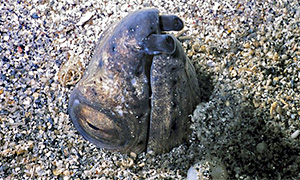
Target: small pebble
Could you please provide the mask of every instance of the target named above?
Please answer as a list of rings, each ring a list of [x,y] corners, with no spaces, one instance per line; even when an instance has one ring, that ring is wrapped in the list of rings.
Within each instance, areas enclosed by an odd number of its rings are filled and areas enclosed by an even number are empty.
[[[215,1],[167,0],[163,2],[147,0],[103,1],[95,0],[83,1],[61,0],[53,1],[33,0],[31,1],[6,1],[0,4],[0,124],[0,179],[43,179],[47,178],[72,179],[183,179],[196,177],[195,171],[202,170],[200,176],[204,179],[300,179],[299,170],[300,158],[299,154],[300,100],[300,75],[299,24],[300,16],[299,1],[282,1]],[[162,155],[156,155],[152,152],[139,154],[122,155],[118,153],[105,151],[97,148],[79,136],[71,122],[67,111],[69,95],[74,86],[82,76],[92,55],[97,42],[104,29],[111,27],[113,23],[135,10],[149,7],[158,8],[162,14],[176,14],[184,20],[185,28],[178,37],[194,65],[201,82],[203,100],[191,116],[191,125],[192,135],[189,145],[175,148],[170,152]],[[217,163],[209,159],[201,160],[208,154],[214,154],[221,159]],[[290,152],[297,154],[291,157]],[[291,133],[291,128],[297,128]]]
[[[88,12],[82,16],[80,20],[76,25],[81,26],[82,25],[91,19],[95,14],[95,12]]]
[[[256,148],[257,152],[262,153],[266,152],[266,151],[268,147],[266,143],[264,142],[260,142],[262,143],[257,144]]]
[[[291,134],[291,138],[294,139],[298,137],[300,133],[300,130],[296,130],[295,132]]]
[[[8,41],[9,40],[9,36],[7,35],[6,34],[3,38],[4,41]]]
[[[38,19],[40,17],[35,13],[33,14],[32,15],[33,20],[34,19]]]

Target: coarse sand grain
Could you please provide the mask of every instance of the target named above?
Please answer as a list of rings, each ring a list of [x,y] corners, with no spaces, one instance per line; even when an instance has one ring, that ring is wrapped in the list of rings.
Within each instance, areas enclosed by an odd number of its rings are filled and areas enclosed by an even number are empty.
[[[298,1],[254,1],[249,0],[233,1],[219,1],[168,0],[162,1],[140,0],[111,1],[97,0],[82,1],[62,0],[53,1],[39,0],[26,1],[16,0],[0,0],[0,179],[186,179],[188,172],[197,173],[195,177],[206,179],[226,178],[231,179],[300,179],[300,145],[299,141],[300,115],[300,6]],[[184,144],[168,153],[157,156],[151,153],[124,155],[99,149],[81,137],[72,124],[67,113],[68,99],[74,83],[80,78],[92,55],[96,43],[102,32],[129,13],[142,8],[158,8],[162,14],[175,14],[185,21],[185,30],[178,35],[188,56],[194,64],[199,78],[202,101],[191,116],[193,134],[189,144]],[[70,66],[74,67],[74,80],[65,86],[60,72]]]

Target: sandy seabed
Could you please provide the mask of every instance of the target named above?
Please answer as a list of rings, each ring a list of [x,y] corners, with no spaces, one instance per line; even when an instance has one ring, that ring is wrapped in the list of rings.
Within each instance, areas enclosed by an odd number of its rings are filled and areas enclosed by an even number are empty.
[[[151,1],[147,0],[105,1],[98,0],[82,1],[51,1],[43,0],[23,1],[1,1],[0,8],[0,162],[0,179],[139,179],[186,179],[189,170],[201,179],[300,179],[300,146],[299,142],[300,124],[300,99],[300,6],[298,1],[195,1],[181,0]],[[112,24],[131,12],[143,8],[158,8],[162,14],[175,14],[185,22],[185,30],[180,38],[187,55],[193,62],[200,80],[202,102],[198,105],[191,118],[193,132],[189,144],[174,148],[171,152],[156,156],[150,153],[124,155],[99,149],[85,140],[79,135],[71,122],[67,113],[68,99],[74,84],[65,85],[59,73],[69,63],[67,67],[72,66],[79,72],[83,72],[92,56],[95,45],[102,32]]]

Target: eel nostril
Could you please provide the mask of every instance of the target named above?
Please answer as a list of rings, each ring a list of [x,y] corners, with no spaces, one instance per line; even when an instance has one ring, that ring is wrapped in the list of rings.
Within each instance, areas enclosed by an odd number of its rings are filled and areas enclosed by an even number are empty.
[[[160,27],[162,31],[179,31],[183,29],[184,25],[182,20],[178,17],[174,15],[161,15],[159,19],[160,23]]]
[[[183,27],[183,23],[181,19],[177,17],[174,19],[174,24],[175,30],[181,30]]]
[[[174,46],[174,40],[171,36],[167,36],[165,40],[168,45],[173,46]]]
[[[176,48],[174,37],[170,35],[156,34],[152,34],[146,39],[145,44],[145,49],[148,54],[152,55],[156,55],[164,53],[168,54],[172,54],[175,52]]]

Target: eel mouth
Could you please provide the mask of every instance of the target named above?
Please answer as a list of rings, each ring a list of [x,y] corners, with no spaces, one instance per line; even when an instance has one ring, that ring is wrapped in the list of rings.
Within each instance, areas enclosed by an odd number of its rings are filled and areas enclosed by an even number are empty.
[[[121,149],[121,147],[126,147],[129,143],[131,139],[128,128],[126,132],[126,126],[118,123],[99,109],[90,105],[81,100],[79,94],[73,92],[70,98],[69,111],[70,116],[73,123],[78,131],[84,138],[100,147],[113,150]]]
[[[129,118],[127,114],[126,117],[117,117],[113,114],[107,110],[105,110],[96,103],[92,103],[86,100],[75,87],[70,97],[69,103],[69,107],[68,111],[72,121],[79,134],[83,136],[87,140],[95,145],[100,148],[104,148],[111,151],[119,151],[123,153],[128,153],[133,152],[138,153],[142,152],[146,150],[147,134],[143,133],[143,128],[142,124],[138,124],[138,126],[135,126],[133,121],[129,121],[133,117]],[[151,116],[147,113],[140,117],[139,116],[140,121],[148,123],[145,119]]]

